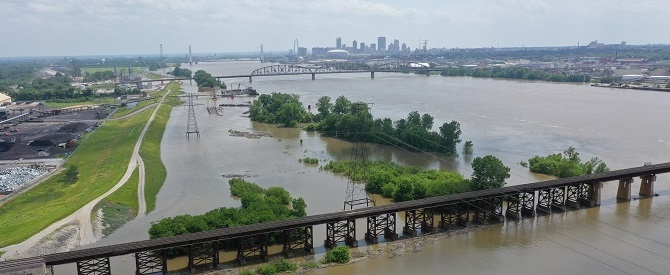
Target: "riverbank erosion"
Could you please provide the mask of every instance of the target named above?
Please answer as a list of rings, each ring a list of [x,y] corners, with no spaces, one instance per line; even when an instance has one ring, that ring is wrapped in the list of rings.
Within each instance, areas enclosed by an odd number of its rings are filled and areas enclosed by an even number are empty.
[[[104,122],[102,127],[84,137],[79,149],[68,159],[64,167],[76,167],[77,175],[75,181],[63,174],[57,174],[37,186],[6,203],[0,207],[0,234],[8,237],[0,239],[0,250],[8,252],[1,256],[6,259],[22,257],[24,253],[39,244],[43,239],[64,226],[75,221],[79,226],[78,245],[90,244],[98,240],[91,225],[91,213],[95,205],[121,187],[128,181],[138,164],[139,150],[144,136],[157,110],[153,107],[153,112],[144,111],[123,119]],[[171,90],[178,90],[180,86],[176,84],[160,92],[164,99]],[[38,249],[46,254],[49,249]]]

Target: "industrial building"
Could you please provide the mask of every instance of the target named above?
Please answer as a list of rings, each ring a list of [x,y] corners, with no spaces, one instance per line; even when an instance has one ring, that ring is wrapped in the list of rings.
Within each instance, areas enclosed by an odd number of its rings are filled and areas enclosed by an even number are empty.
[[[0,93],[0,106],[3,106],[10,105],[12,101],[11,102],[11,97],[3,93]]]

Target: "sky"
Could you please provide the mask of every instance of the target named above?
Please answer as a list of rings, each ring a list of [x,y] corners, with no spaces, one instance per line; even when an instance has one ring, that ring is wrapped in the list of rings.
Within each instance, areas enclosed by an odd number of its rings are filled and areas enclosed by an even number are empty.
[[[341,37],[344,44],[350,46],[353,40],[367,44],[376,43],[378,36],[385,36],[389,44],[396,38],[414,48],[420,47],[419,41],[428,40],[428,48],[461,48],[539,46],[564,46],[582,44],[595,40],[608,44],[626,42],[630,44],[670,44],[666,29],[670,24],[670,0],[422,0],[418,1],[398,0],[126,0],[0,0],[0,57],[159,54],[161,43],[165,54],[186,54],[190,44],[194,53],[257,52],[263,43],[265,51],[286,51],[293,48],[294,39],[298,39],[300,47],[334,47],[336,37]]]

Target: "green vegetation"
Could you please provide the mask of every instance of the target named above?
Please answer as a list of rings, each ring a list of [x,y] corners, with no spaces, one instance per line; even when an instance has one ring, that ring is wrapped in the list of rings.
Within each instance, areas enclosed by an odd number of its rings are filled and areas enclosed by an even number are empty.
[[[173,71],[169,73],[176,77],[181,77],[190,78],[192,75],[192,71],[188,70],[190,69],[181,68],[179,64],[177,64],[173,70]],[[211,75],[210,76],[211,78]],[[196,81],[197,83],[197,80]]]
[[[254,273],[254,272],[247,270],[243,270],[245,271],[241,271],[237,274],[242,275],[253,275]]]
[[[82,105],[95,105],[110,104],[114,104],[114,98],[110,97],[99,97],[95,98],[91,98],[90,100],[86,101],[61,102],[52,102],[54,101],[44,103],[44,105],[54,109],[56,109],[73,106]]]
[[[64,174],[63,175],[63,181],[71,184],[76,183],[79,178],[79,174],[78,167],[75,165],[70,165],[66,170]]]
[[[296,271],[298,267],[298,265],[289,261],[290,260],[282,259],[281,260],[275,261],[269,264],[270,265],[265,265],[258,268],[256,271],[259,274],[268,275],[272,274],[276,274],[289,271]]]
[[[333,249],[327,251],[326,255],[323,260],[323,263],[337,263],[344,264],[349,262],[351,257],[350,252],[347,246],[338,246]]]
[[[5,251],[0,251],[0,257],[2,257],[2,255],[3,255],[7,252]]]
[[[109,196],[101,201],[94,209],[94,213],[100,208],[102,208],[103,216],[102,225],[104,226],[102,233],[106,236],[110,234],[127,222],[136,217],[139,206],[138,197],[139,171],[137,167],[127,182],[121,187]]]
[[[464,144],[463,149],[463,153],[466,155],[472,155],[474,150],[473,147],[472,141],[466,141]]]
[[[474,190],[480,190],[504,187],[506,179],[510,178],[510,168],[506,167],[499,159],[491,155],[489,155],[482,157],[478,157],[473,160],[472,165],[473,173],[470,182],[471,188]]]
[[[394,146],[413,151],[438,152],[450,155],[456,155],[456,145],[461,142],[460,135],[461,135],[460,124],[456,121],[445,123],[439,128],[439,132],[431,131],[434,123],[434,118],[428,114],[421,114],[415,111],[409,113],[406,119],[401,119],[394,122],[388,118],[375,120],[370,113],[367,103],[361,102],[352,102],[343,96],[338,97],[334,104],[330,104],[330,98],[326,96],[318,99],[317,108],[319,112],[314,119],[320,122],[309,126],[304,130],[318,130],[334,136],[346,139]]]
[[[97,71],[93,73],[85,72],[83,81],[86,82],[97,82],[114,79],[116,78],[116,76],[113,71],[109,70],[104,70],[106,71]]]
[[[565,74],[545,72],[523,67],[513,67],[477,68],[471,68],[460,67],[456,68],[447,68],[442,71],[441,76],[466,76],[488,78],[501,78],[514,79],[535,80],[539,80],[555,82],[590,82],[590,76],[586,74]]]
[[[305,268],[306,269],[314,269],[318,267],[318,263],[313,261],[309,261],[302,264],[301,263],[301,267]]]
[[[275,93],[269,94],[262,94],[255,100],[250,108],[250,116],[251,120],[265,123],[276,124],[281,124],[286,127],[295,127],[298,123],[311,122],[312,119],[310,114],[304,109],[298,95],[293,94]]]
[[[231,193],[241,197],[241,208],[228,207],[224,207],[212,210],[202,215],[190,216],[192,215],[181,215],[174,217],[162,219],[157,223],[153,223],[149,231],[150,238],[156,238],[172,236],[209,230],[220,228],[245,225],[304,216],[306,206],[302,198],[292,199],[287,191],[280,187],[271,187],[266,190],[253,183],[248,182],[242,179],[235,179],[229,181]]]
[[[93,95],[93,91],[89,89],[82,91],[70,86],[71,80],[66,76],[57,73],[57,76],[45,79],[37,78],[33,79],[31,82],[23,84],[23,88],[17,91],[11,90],[8,91],[8,95],[12,97],[16,101],[39,100],[69,99],[73,98],[89,100]]]
[[[35,234],[54,222],[69,215],[93,199],[103,194],[119,181],[124,174],[135,143],[150,114],[146,112],[124,120],[114,121],[108,121],[95,131],[89,137],[69,159],[66,165],[77,165],[79,173],[78,182],[71,184],[63,181],[60,175],[53,176],[35,187],[0,206],[0,237],[0,247],[2,247],[22,241]]]
[[[155,209],[156,197],[161,188],[164,183],[167,176],[167,171],[161,159],[160,150],[160,146],[165,128],[170,116],[173,107],[181,104],[180,99],[168,96],[157,112],[152,123],[146,133],[141,147],[139,152],[145,164],[145,193],[147,214]],[[168,91],[173,95],[177,94],[180,88],[179,83],[173,82],[167,85],[164,91]]]
[[[564,154],[557,153],[545,157],[535,156],[528,161],[531,172],[553,175],[557,177],[562,178],[591,174],[603,173],[609,171],[609,169],[606,164],[596,157],[592,158],[588,161],[582,162],[577,151],[572,147],[570,147],[562,153]]]
[[[368,192],[380,194],[385,197],[392,198],[397,202],[409,200],[419,199],[431,196],[439,196],[470,191],[469,182],[461,175],[456,173],[440,170],[425,170],[417,167],[397,164],[387,161],[370,161],[356,167],[353,166],[351,161],[331,161],[324,169],[343,174],[357,181],[362,181],[366,182],[366,189]]]
[[[599,79],[599,83],[607,84],[612,83],[619,82],[622,80],[621,77],[611,76],[607,76]]]
[[[206,87],[213,88],[215,87],[226,88],[225,84],[220,81],[216,79],[210,74],[202,70],[197,70],[199,71],[196,71],[193,77],[199,87]]]
[[[318,164],[319,162],[320,161],[316,158],[306,157],[307,158],[302,158],[298,160],[300,162],[306,164]]]

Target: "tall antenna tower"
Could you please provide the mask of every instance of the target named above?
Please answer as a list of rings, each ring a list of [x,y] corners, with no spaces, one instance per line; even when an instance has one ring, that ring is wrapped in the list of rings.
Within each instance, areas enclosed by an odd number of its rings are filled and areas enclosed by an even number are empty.
[[[424,40],[423,43],[423,50],[424,52],[428,50],[427,49],[428,40]]]
[[[352,209],[354,209],[356,206],[365,205],[365,207],[374,206],[375,202],[367,194],[363,180],[367,172],[367,167],[368,149],[360,139],[357,139],[352,148],[351,157],[352,173],[348,181],[343,210]],[[368,103],[358,102],[352,104],[355,114],[362,115],[367,114],[369,111]],[[365,135],[362,122],[355,127],[356,135],[358,136]]]
[[[263,44],[261,44],[260,47],[260,59],[261,63],[262,63],[266,62],[264,61],[264,57]]]
[[[187,138],[190,138],[190,134],[196,133],[198,139],[200,136],[194,110],[194,105],[193,98],[197,96],[197,95],[190,93],[187,95],[188,101],[188,114],[187,129],[186,134]]]
[[[164,56],[163,53],[163,47],[161,43],[160,46],[160,59],[162,60]]]

